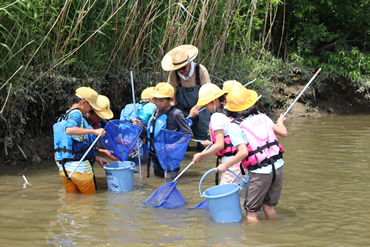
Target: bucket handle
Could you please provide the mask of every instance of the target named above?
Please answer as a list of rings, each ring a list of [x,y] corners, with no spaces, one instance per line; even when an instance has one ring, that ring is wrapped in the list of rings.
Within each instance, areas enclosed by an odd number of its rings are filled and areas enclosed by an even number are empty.
[[[216,168],[212,168],[203,175],[199,183],[199,189],[200,197],[204,197],[202,195],[201,189],[201,185],[205,177],[212,172],[216,170]],[[238,184],[240,189],[238,190],[241,190],[242,189],[241,182],[240,178],[231,170],[229,169],[227,169],[227,171],[233,174],[239,181],[239,183]]]
[[[139,171],[139,170],[133,167],[132,168],[131,166],[130,171],[133,171],[133,173],[138,173]]]

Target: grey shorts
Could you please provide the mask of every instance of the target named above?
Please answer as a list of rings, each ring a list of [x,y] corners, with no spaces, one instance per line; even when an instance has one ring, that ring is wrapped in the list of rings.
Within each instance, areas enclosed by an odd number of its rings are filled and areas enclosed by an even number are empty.
[[[248,172],[249,178],[248,186],[245,199],[244,206],[245,210],[251,212],[256,212],[260,211],[262,204],[270,206],[276,206],[280,197],[283,184],[283,166],[276,170],[276,179],[272,184],[273,173],[267,174],[260,174],[256,173]]]

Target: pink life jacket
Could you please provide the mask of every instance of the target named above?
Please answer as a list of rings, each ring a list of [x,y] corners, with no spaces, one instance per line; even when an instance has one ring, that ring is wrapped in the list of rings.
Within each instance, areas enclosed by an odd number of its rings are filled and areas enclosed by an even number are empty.
[[[237,152],[238,150],[232,144],[229,136],[224,136],[224,149],[221,150],[216,153],[216,154],[218,157],[222,157],[226,156],[226,157],[230,156],[234,156]],[[211,126],[211,122],[209,122],[209,129],[211,140],[213,144],[216,142],[215,132],[212,130]],[[219,112],[223,114],[225,113],[223,112]]]
[[[246,159],[242,160],[242,166],[249,170],[253,170],[272,164],[282,157],[282,153],[284,152],[283,146],[279,145],[278,140],[272,128],[267,120],[268,120],[266,114],[259,114],[241,121],[241,123],[239,122],[241,130],[248,142],[247,148],[249,153]],[[233,122],[238,122],[237,120]]]

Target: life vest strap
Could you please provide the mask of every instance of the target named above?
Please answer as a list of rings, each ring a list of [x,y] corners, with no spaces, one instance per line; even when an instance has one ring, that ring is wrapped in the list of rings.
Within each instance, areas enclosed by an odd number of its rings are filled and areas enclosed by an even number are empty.
[[[227,152],[222,155],[218,156],[221,157],[226,157],[235,156],[237,153],[237,151],[233,151],[235,152]]]
[[[215,175],[215,184],[216,186],[219,185],[219,172],[216,172]],[[216,163],[216,168],[219,166],[221,158],[223,157],[221,156],[217,156]]]
[[[224,149],[227,149],[229,147],[233,147],[232,143],[226,144],[225,142],[224,144]]]
[[[280,153],[278,154],[273,156],[269,158],[264,159],[264,160],[253,165],[250,165],[247,167],[248,171],[252,171],[260,168],[265,167],[269,165],[273,165],[277,160],[282,158],[282,154]]]
[[[279,146],[279,144],[277,140],[273,141],[275,142],[266,142],[266,144],[260,147],[257,147],[254,151],[250,152],[249,153],[247,157],[249,157],[258,153],[263,153],[263,150],[267,148],[269,148],[276,145],[277,146]]]

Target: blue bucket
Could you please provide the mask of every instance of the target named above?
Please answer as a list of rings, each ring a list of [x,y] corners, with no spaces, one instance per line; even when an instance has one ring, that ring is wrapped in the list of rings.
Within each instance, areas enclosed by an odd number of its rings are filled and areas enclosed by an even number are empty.
[[[102,167],[105,169],[108,187],[109,190],[120,192],[129,191],[133,189],[134,181],[134,177],[133,173],[137,173],[138,171],[135,167],[134,169],[135,164],[134,162],[128,161],[118,161],[116,162],[111,162],[109,166],[105,165]]]
[[[239,196],[239,192],[243,187],[239,184],[224,184],[215,186],[208,189],[201,193],[201,185],[205,177],[210,173],[216,170],[216,168],[213,168],[205,173],[201,179],[199,185],[199,192],[201,197],[206,199],[209,209],[213,220],[217,222],[227,223],[234,222],[238,222],[242,219],[242,215]],[[228,169],[228,171],[238,178],[240,184],[240,178],[232,171]]]

